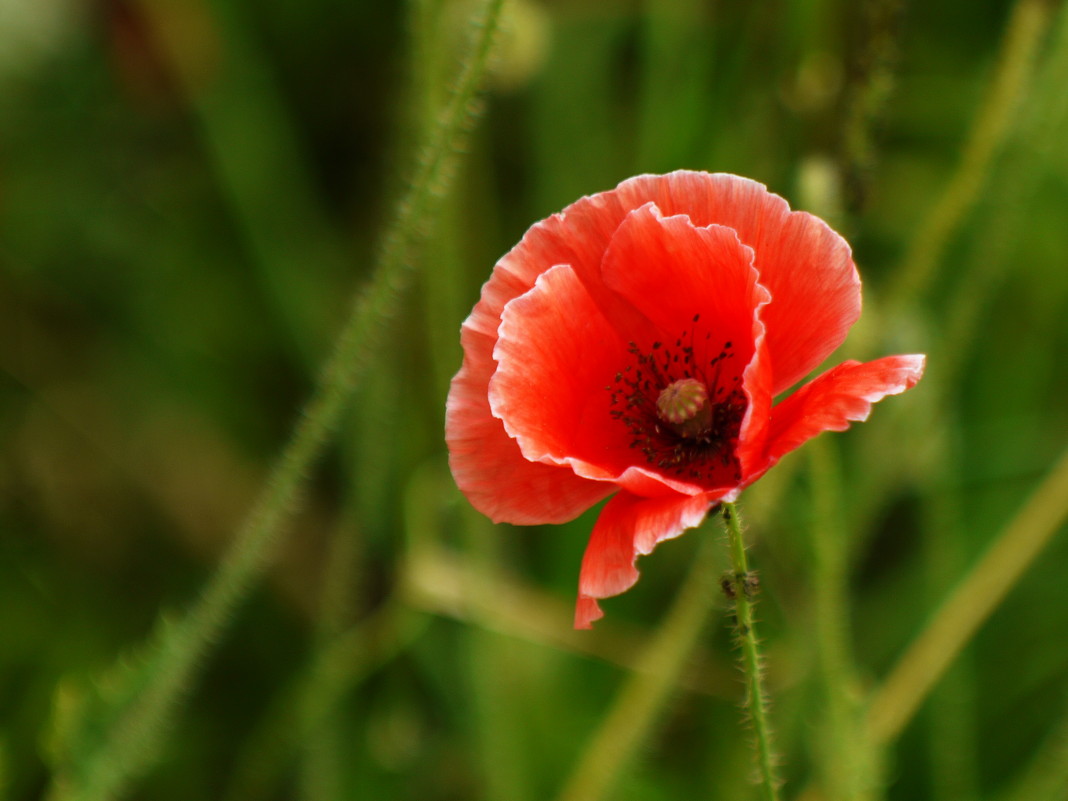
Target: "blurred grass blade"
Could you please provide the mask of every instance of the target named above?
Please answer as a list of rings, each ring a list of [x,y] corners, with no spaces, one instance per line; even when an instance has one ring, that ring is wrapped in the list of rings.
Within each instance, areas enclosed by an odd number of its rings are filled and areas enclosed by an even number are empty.
[[[1059,530],[1068,515],[1068,453],[1066,449],[1048,475],[971,571],[946,600],[898,662],[874,697],[869,710],[868,724],[875,743],[888,743],[897,737],[942,675],[981,625],[1022,577],[1031,563]]]
[[[1017,0],[1007,26],[997,66],[985,100],[963,149],[962,157],[945,190],[923,222],[911,243],[887,300],[889,309],[897,309],[926,289],[951,238],[982,190],[994,158],[998,154],[1017,119],[1017,111],[1032,82],[1041,42],[1048,25],[1051,5],[1045,0]]]
[[[207,652],[222,635],[236,607],[244,599],[269,560],[283,528],[299,502],[302,485],[335,430],[361,376],[374,357],[374,343],[397,306],[413,269],[410,256],[425,219],[433,215],[444,198],[461,138],[473,120],[476,97],[492,47],[501,0],[486,1],[471,51],[465,60],[446,111],[421,148],[412,183],[400,201],[369,287],[356,296],[351,315],[323,369],[317,388],[258,499],[219,568],[190,612],[171,625],[159,625],[141,660],[113,671],[112,680],[119,688],[111,697],[116,704],[99,703],[69,717],[56,746],[59,765],[50,794],[53,799],[93,801],[118,797],[132,780],[145,772],[158,757],[182,699],[191,691]]]

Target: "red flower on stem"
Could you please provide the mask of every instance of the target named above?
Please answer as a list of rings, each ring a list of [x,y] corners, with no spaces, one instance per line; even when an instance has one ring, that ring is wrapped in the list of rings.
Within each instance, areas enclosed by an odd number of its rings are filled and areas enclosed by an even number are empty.
[[[610,191],[585,197],[536,225],[499,261],[461,332],[465,362],[450,386],[445,433],[455,481],[474,506],[498,523],[535,524],[567,522],[610,494],[592,532],[581,567],[575,627],[586,628],[603,615],[596,600],[621,593],[637,582],[636,557],[699,523],[717,501],[732,501],[787,453],[824,430],[845,430],[851,421],[865,420],[874,402],[912,387],[923,375],[923,355],[892,356],[865,363],[844,361],[773,406],[772,399],[812,371],[842,342],[861,310],[860,282],[848,244],[819,218],[794,210],[759,183],[732,175],[682,171],[631,178]]]

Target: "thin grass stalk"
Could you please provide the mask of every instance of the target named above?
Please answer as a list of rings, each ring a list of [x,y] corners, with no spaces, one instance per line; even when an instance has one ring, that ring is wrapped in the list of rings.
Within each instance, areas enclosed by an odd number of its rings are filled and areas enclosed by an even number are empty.
[[[447,111],[422,148],[412,183],[399,204],[369,288],[356,296],[351,314],[323,370],[316,389],[254,507],[200,598],[176,624],[159,628],[146,662],[152,667],[141,690],[75,772],[57,776],[50,793],[52,799],[87,801],[115,798],[154,762],[181,703],[193,688],[205,656],[222,635],[240,601],[245,598],[270,559],[285,523],[297,508],[305,480],[338,425],[362,373],[374,358],[372,345],[395,310],[413,269],[409,256],[425,219],[435,213],[450,179],[460,139],[474,119],[474,101],[490,55],[502,0],[486,1],[475,43],[463,66]]]
[[[910,244],[894,285],[888,295],[888,309],[897,310],[926,290],[953,235],[979,197],[993,163],[1017,120],[1019,107],[1032,82],[1043,35],[1048,27],[1050,8],[1047,0],[1017,0],[1009,19],[994,75],[982,106],[963,148],[961,160],[934,207],[924,220]]]
[[[1049,473],[972,569],[933,615],[924,629],[906,650],[872,698],[867,717],[870,735],[877,744],[887,744],[897,737],[952,662],[1006,595],[1025,574],[1027,569],[1068,518],[1068,452],[1067,448]]]
[[[842,482],[839,461],[834,441],[824,437],[816,439],[807,446],[812,469],[812,509],[811,544],[812,548],[813,640],[821,689],[824,730],[821,771],[828,798],[834,801],[864,801],[875,798],[877,756],[863,735],[861,693],[850,645],[849,593],[848,582],[851,544],[842,516]]]
[[[596,801],[608,797],[626,767],[633,763],[635,754],[651,733],[658,717],[668,702],[685,662],[694,649],[712,608],[715,592],[710,588],[709,576],[716,573],[715,550],[711,541],[705,541],[665,621],[642,655],[637,671],[629,676],[608,713],[580,757],[556,801]]]

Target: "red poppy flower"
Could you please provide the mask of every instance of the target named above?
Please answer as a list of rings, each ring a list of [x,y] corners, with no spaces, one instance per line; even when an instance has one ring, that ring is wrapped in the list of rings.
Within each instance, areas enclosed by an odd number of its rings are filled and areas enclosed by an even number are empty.
[[[473,505],[495,521],[524,524],[563,523],[614,492],[596,522],[581,566],[575,626],[583,629],[602,616],[597,600],[623,592],[637,581],[636,556],[700,523],[714,503],[733,500],[788,452],[825,430],[845,430],[851,421],[865,420],[874,402],[912,387],[923,374],[923,355],[892,356],[865,363],[846,360],[773,406],[772,399],[815,369],[842,341],[861,311],[860,283],[848,244],[819,218],[797,211],[757,182],[731,175],[684,171],[631,178],[611,191],[585,197],[535,226],[499,261],[462,330],[463,366],[452,382],[447,405],[446,436],[454,479]]]

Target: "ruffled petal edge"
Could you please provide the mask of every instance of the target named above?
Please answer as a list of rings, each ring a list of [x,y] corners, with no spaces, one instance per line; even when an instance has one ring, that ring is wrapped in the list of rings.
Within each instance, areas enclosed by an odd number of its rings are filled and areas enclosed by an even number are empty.
[[[622,593],[635,584],[639,576],[635,563],[638,556],[650,553],[659,542],[679,536],[685,530],[700,524],[717,498],[709,493],[689,497],[641,498],[622,490],[605,505],[594,527],[582,561],[574,624],[575,629],[590,629],[593,622],[604,616],[597,600]]]
[[[922,376],[925,368],[925,356],[920,354],[890,356],[864,363],[851,360],[842,363],[822,374],[777,405],[772,410],[768,433],[765,470],[787,453],[823,431],[844,431],[853,422],[866,420],[874,403],[889,395],[899,394],[915,386]]]

